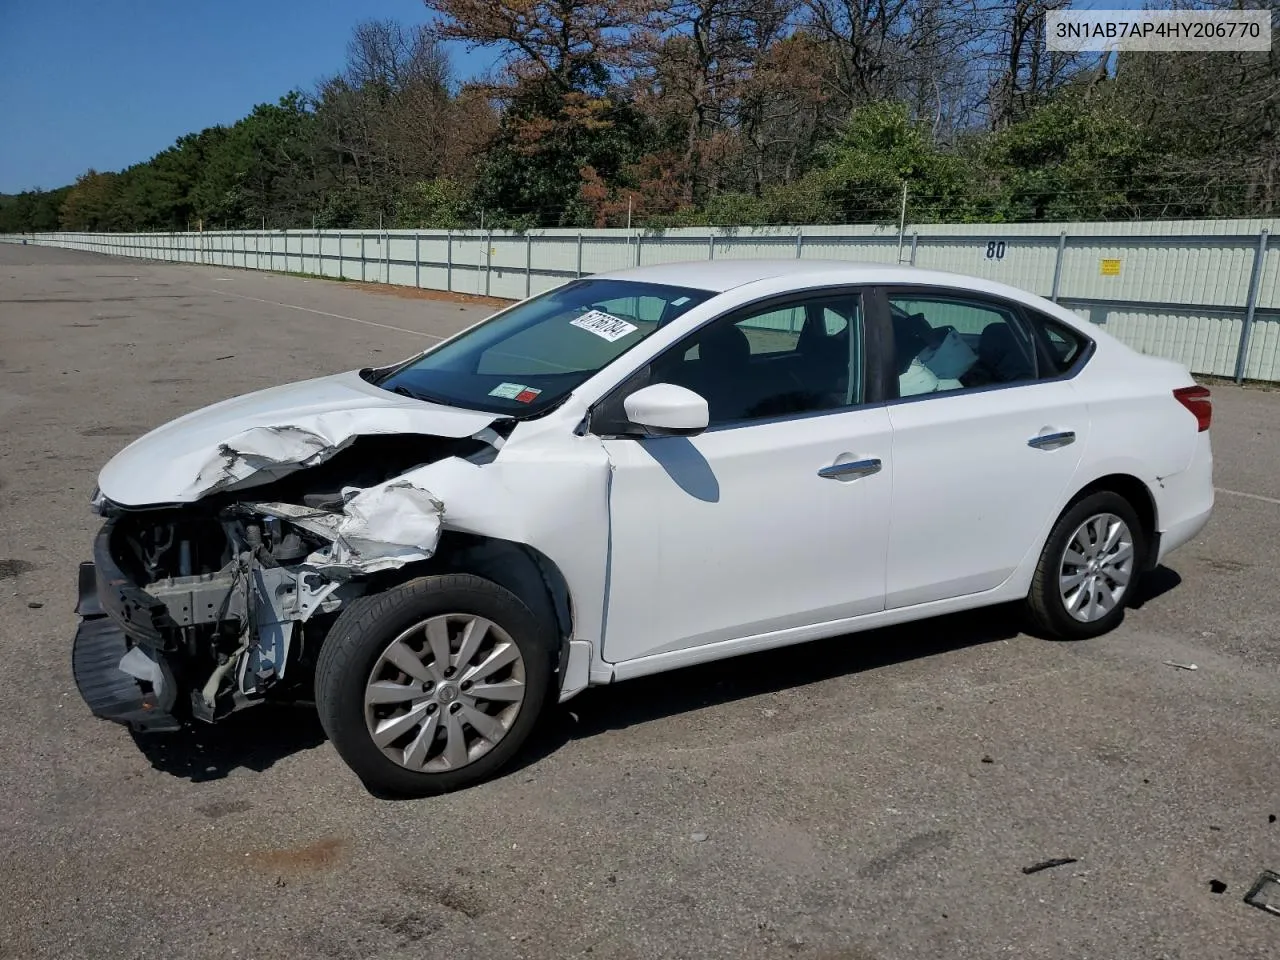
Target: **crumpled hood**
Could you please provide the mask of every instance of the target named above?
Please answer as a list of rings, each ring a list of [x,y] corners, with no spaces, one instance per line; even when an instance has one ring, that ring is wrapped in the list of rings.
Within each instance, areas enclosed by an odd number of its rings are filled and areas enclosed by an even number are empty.
[[[457,439],[475,435],[500,418],[493,414],[429,403],[385,391],[361,378],[357,370],[279,386],[213,404],[167,423],[131,443],[107,463],[99,475],[99,489],[105,498],[127,507],[192,502],[213,492],[253,487],[326,460],[361,435],[418,434]]]

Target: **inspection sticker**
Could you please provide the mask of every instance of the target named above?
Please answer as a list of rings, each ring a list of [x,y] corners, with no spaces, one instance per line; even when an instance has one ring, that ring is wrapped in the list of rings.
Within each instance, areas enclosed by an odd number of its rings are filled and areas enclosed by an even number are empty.
[[[518,402],[523,403],[530,403],[542,392],[539,388],[526,387],[513,398]]]
[[[615,342],[636,331],[639,327],[627,321],[598,310],[592,310],[570,321],[570,324],[592,333],[610,342]]]
[[[521,393],[529,389],[523,384],[503,382],[489,392],[489,395],[497,398],[514,400],[518,398]]]

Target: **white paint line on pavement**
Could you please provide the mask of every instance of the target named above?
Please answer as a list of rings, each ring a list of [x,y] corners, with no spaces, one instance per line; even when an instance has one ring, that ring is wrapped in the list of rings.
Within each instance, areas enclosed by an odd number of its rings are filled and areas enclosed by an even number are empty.
[[[1257,494],[1215,487],[1215,491],[1219,493],[1280,505],[1280,498],[1275,498]]]
[[[342,320],[379,328],[437,340],[444,340],[444,337],[410,329],[392,325],[305,307],[251,296],[220,289],[206,288],[192,285],[192,289],[213,294],[224,295],[275,306]]]

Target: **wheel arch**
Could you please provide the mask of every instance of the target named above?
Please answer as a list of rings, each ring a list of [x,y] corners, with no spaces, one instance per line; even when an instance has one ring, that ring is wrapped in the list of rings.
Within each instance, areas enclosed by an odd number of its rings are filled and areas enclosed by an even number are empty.
[[[1155,498],[1147,484],[1135,475],[1124,473],[1111,473],[1095,479],[1077,491],[1067,502],[1058,515],[1058,519],[1079,502],[1089,496],[1102,491],[1111,491],[1122,497],[1132,506],[1141,524],[1145,548],[1144,567],[1149,567],[1152,558],[1156,556],[1159,536],[1158,510]]]
[[[567,580],[556,564],[543,553],[530,545],[496,538],[447,530],[442,533],[434,555],[429,559],[402,567],[390,574],[379,575],[370,582],[371,592],[379,592],[417,577],[453,573],[467,573],[487,579],[509,591],[524,603],[539,621],[554,630],[554,638],[548,638],[556,654],[557,669],[562,671],[573,627],[573,608]]]

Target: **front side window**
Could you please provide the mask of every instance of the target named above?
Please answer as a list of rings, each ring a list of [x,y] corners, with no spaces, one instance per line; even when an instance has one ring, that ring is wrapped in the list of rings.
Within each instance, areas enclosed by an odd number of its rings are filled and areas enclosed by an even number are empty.
[[[942,295],[891,295],[889,299],[895,346],[894,355],[900,397],[1034,380],[1037,375],[1034,342],[1026,325],[1014,311],[994,303]]]
[[[838,409],[858,404],[863,401],[862,324],[860,297],[848,294],[771,306],[712,322],[653,362],[649,383],[668,382],[689,388],[707,399],[711,425]]]
[[[533,415],[553,407],[576,387],[665,324],[715,295],[709,291],[622,280],[587,279],[572,282],[514,307],[423,356],[391,371],[376,383],[383,388],[429,401],[515,416]]]

